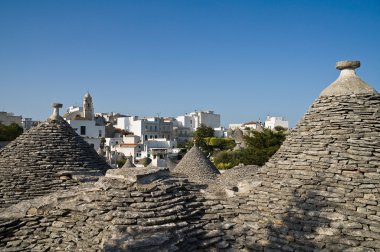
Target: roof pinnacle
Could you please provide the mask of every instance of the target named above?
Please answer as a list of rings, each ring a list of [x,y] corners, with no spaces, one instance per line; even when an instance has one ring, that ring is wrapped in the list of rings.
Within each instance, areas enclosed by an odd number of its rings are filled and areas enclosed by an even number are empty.
[[[53,103],[52,105],[53,109],[53,113],[52,114],[49,118],[49,119],[54,120],[60,119],[62,117],[59,114],[59,109],[62,108],[63,105],[60,103]]]
[[[347,69],[351,69],[353,70],[360,67],[360,61],[339,61],[337,62],[336,63],[336,69],[341,70]]]

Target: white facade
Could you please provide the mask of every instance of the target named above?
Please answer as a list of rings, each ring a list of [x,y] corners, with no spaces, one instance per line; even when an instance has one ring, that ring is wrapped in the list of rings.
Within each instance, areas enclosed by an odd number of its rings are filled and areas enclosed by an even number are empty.
[[[227,132],[226,131],[224,127],[220,127],[218,128],[214,128],[214,136],[220,138],[226,137]]]
[[[186,114],[188,115],[179,116],[176,118],[178,122],[179,126],[189,128],[193,131],[194,131],[202,124],[215,129],[215,128],[219,128],[221,127],[220,118],[220,114],[215,114],[214,111],[197,111]]]
[[[221,126],[220,123],[220,114],[214,114],[214,111],[202,111],[198,112],[194,112],[190,113],[196,120],[195,120],[197,124],[196,127],[197,128],[202,124],[212,128],[218,128]]]
[[[162,139],[149,140],[144,143],[144,148],[145,150],[156,149],[167,149],[176,148],[177,144],[177,142],[175,141],[166,140],[165,138],[160,138]]]
[[[122,144],[115,145],[115,150],[119,153],[123,153],[125,157],[130,156],[132,156],[132,160],[134,163],[136,159],[140,159],[141,157],[141,153],[144,149],[144,146],[141,144],[130,144],[120,143]]]
[[[157,117],[153,117],[140,119],[136,116],[129,116],[127,117],[123,117],[117,118],[116,128],[126,130],[140,137],[142,142],[154,139],[163,138],[167,140],[173,140],[173,121],[167,121],[163,118]]]
[[[193,117],[194,116],[186,115],[182,115],[184,116],[179,116],[176,118],[179,127],[183,127],[193,129],[195,128],[195,121]]]
[[[172,153],[172,151],[177,145],[177,141],[168,140],[164,138],[159,138],[152,140],[148,140],[143,143],[140,142],[140,137],[133,135],[128,135],[123,137],[123,142],[118,144],[114,145],[114,150],[118,152],[118,153],[122,153],[126,156],[132,156],[134,161],[143,158],[147,157],[152,159],[157,158],[157,155],[162,158],[164,156],[166,157],[167,153]]]
[[[21,124],[22,122],[22,128],[23,126],[24,130],[28,130],[34,126],[32,125],[36,122],[31,119],[33,118],[22,118]]]
[[[163,138],[164,139],[161,139],[149,140],[144,143],[144,149],[141,153],[141,158],[147,157],[151,159],[152,159],[152,161],[151,166],[156,167],[166,167],[166,159],[169,154],[173,155],[173,149],[176,149],[177,143],[176,141],[169,141]]]
[[[91,95],[87,92],[83,98],[83,107],[73,106],[69,107],[66,114],[62,117],[70,124],[70,126],[74,129],[78,135],[82,136],[87,142],[93,145],[96,151],[100,146],[101,138],[105,137],[105,125],[98,125],[94,117],[94,108]]]
[[[174,139],[175,139],[180,142],[183,142],[188,140],[192,137],[193,133],[191,129],[187,127],[174,127],[173,130],[173,135]]]
[[[265,123],[265,127],[270,129],[274,129],[276,126],[280,126],[287,129],[288,127],[289,129],[289,122],[285,119],[287,118],[281,117],[277,117],[267,116]]]
[[[140,142],[140,137],[135,135],[127,135],[123,136],[123,143],[130,144],[136,144]]]
[[[243,124],[241,123],[235,123],[233,124],[229,124],[229,129],[236,130],[238,128],[240,128],[241,129]]]
[[[249,122],[242,124],[241,129],[247,129],[247,128],[252,130],[256,130],[259,124],[258,122],[252,121],[253,122]]]
[[[81,136],[87,138],[100,138],[105,137],[105,126],[97,126],[94,120],[67,120],[67,121],[76,132]]]
[[[112,138],[105,138],[105,146],[108,146],[109,147],[111,151],[115,151],[115,146],[119,144],[123,143],[123,138],[121,137],[116,137]]]

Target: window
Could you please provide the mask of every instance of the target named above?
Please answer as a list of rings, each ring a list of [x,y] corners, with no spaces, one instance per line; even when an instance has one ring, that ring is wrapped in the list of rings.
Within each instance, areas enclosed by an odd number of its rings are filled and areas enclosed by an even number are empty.
[[[145,136],[145,141],[147,141],[148,140],[148,136],[146,134]]]
[[[155,130],[156,132],[157,130],[157,126],[154,126]]]
[[[155,139],[157,139],[157,135],[155,135]]]
[[[102,137],[102,130],[99,130],[99,137]]]
[[[86,126],[80,126],[80,133],[81,135],[85,135],[86,133]]]

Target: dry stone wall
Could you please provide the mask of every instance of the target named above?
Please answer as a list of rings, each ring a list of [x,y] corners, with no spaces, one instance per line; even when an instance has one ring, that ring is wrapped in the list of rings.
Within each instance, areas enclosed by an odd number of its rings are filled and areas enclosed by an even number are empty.
[[[0,214],[0,246],[2,251],[26,250],[39,251],[59,250],[74,251],[95,251],[99,250],[110,251],[192,251],[196,249],[199,241],[207,239],[207,233],[202,229],[203,223],[200,218],[204,212],[203,199],[198,197],[193,191],[199,191],[199,185],[194,185],[185,179],[170,177],[167,170],[154,170],[141,168],[110,170],[107,175],[94,184],[88,184],[62,194],[56,194],[20,203],[11,207],[7,211]]]

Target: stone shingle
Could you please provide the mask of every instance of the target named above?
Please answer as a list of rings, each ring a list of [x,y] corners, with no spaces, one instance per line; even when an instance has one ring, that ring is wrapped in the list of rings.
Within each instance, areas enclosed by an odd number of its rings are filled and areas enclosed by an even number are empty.
[[[50,193],[60,189],[66,189],[77,184],[82,180],[87,180],[94,176],[104,175],[106,170],[110,168],[103,158],[99,157],[95,150],[86,142],[72,129],[70,125],[59,116],[55,116],[24,133],[0,151],[0,209],[21,201]]]
[[[211,182],[215,181],[220,173],[219,171],[205,155],[200,151],[198,147],[194,145],[186,154],[173,170],[174,173],[178,173],[183,174],[187,176],[191,179],[195,181],[202,182]]]

